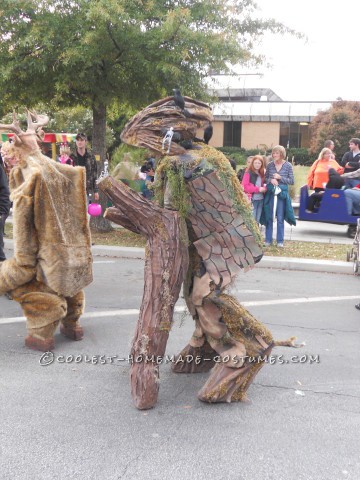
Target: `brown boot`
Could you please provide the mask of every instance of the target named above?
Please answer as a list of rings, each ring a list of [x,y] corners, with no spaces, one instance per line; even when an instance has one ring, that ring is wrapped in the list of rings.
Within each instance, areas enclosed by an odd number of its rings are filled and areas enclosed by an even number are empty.
[[[66,317],[62,319],[60,328],[60,332],[65,336],[73,340],[77,341],[82,339],[84,334],[83,329],[80,325],[79,319],[84,309],[85,300],[83,291],[81,291],[73,297],[66,297],[67,307],[67,312]]]
[[[79,324],[75,325],[65,325],[61,324],[60,328],[60,332],[66,337],[75,341],[82,340],[84,334],[83,329]]]
[[[54,338],[43,339],[28,335],[25,339],[25,346],[29,348],[34,350],[38,350],[43,352],[52,351],[55,347],[55,345]]]

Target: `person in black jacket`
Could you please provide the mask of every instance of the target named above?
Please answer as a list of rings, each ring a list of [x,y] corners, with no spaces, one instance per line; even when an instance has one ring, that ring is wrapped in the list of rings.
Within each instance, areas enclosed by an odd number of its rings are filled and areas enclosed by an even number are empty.
[[[360,167],[360,138],[352,138],[349,142],[350,151],[345,153],[342,159],[341,164],[344,168],[344,173],[349,173],[358,170]],[[345,185],[350,188],[352,188],[358,183],[358,180],[347,177]]]
[[[99,201],[99,196],[98,189],[96,181],[98,176],[97,167],[97,163],[95,157],[87,148],[87,136],[83,133],[78,133],[76,136],[76,151],[69,156],[73,161],[73,166],[83,166],[86,170],[86,189],[87,197],[88,201],[92,200]]]
[[[10,210],[10,196],[8,182],[6,174],[2,165],[2,161],[1,160],[0,171],[0,263],[6,259],[4,252],[4,241],[3,239],[5,222]]]

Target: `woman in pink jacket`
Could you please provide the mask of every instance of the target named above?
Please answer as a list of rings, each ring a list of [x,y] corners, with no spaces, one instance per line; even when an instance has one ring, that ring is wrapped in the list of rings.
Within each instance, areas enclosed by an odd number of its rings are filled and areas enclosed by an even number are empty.
[[[253,215],[258,224],[259,223],[263,205],[264,194],[266,191],[266,186],[264,185],[265,169],[264,158],[260,155],[255,155],[252,159],[250,164],[245,173],[242,181],[242,185],[245,192],[248,196],[251,201],[253,208]]]

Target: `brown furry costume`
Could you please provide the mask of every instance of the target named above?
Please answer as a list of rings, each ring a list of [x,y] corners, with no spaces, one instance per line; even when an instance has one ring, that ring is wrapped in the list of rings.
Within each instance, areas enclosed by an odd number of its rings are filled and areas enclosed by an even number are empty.
[[[28,336],[25,342],[28,347],[46,351],[54,347],[53,335],[59,322],[62,322],[61,330],[63,334],[75,340],[82,339],[83,333],[78,321],[84,307],[84,296],[82,289],[92,282],[92,263],[90,235],[86,212],[85,183],[85,170],[79,166],[75,168],[56,163],[42,154],[36,142],[35,129],[22,132],[14,122],[12,129],[17,134],[15,144],[21,161],[10,172],[10,186],[14,217],[14,257],[0,264],[0,295],[10,291],[13,298],[20,303],[27,319]]]

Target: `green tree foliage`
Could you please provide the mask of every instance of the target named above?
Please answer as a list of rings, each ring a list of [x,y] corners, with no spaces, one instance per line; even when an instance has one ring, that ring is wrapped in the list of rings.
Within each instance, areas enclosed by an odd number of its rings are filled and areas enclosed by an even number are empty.
[[[59,106],[79,104],[94,109],[94,128],[102,124],[100,117],[106,115],[106,109],[116,98],[118,102],[138,107],[167,94],[172,94],[172,88],[180,85],[185,95],[203,96],[204,89],[202,82],[209,69],[226,71],[229,64],[262,60],[252,54],[253,41],[269,30],[276,33],[288,31],[284,26],[273,20],[259,20],[252,18],[256,8],[251,0],[236,1],[220,0],[38,0],[2,0],[0,10],[1,17],[0,28],[0,84],[2,108],[24,105],[31,106],[40,101]],[[100,136],[104,145],[104,127],[102,132],[94,132],[94,142],[102,151],[104,146],[98,146]]]
[[[323,147],[326,140],[330,139],[334,141],[335,145],[336,160],[340,161],[344,153],[349,150],[348,145],[350,139],[354,137],[360,138],[360,102],[346,101],[341,100],[333,103],[329,110],[321,112],[313,119],[310,126],[311,136],[311,144],[310,149],[312,154],[317,155]]]
[[[42,101],[50,106],[61,107],[79,105],[92,109],[93,115],[92,145],[94,153],[105,159],[105,139],[107,111],[114,101],[135,108],[143,107],[152,101],[172,93],[173,88],[180,87],[183,94],[201,99],[205,94],[204,78],[210,70],[227,72],[231,64],[258,63],[263,59],[253,54],[253,44],[266,32],[280,33],[293,32],[274,20],[259,20],[256,16],[256,4],[251,0],[2,0],[0,6],[0,117],[10,109],[25,105],[31,107]]]

